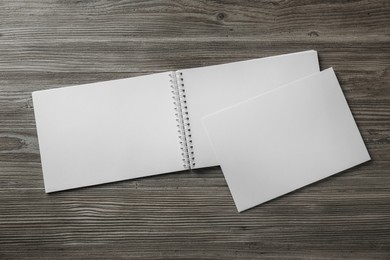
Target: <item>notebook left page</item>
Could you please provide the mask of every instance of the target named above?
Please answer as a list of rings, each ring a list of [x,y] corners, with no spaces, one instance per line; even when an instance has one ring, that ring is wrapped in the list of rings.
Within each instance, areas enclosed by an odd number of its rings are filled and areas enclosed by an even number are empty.
[[[33,100],[45,187],[46,192],[51,192],[117,181],[183,170],[182,158],[170,82],[170,72],[132,78],[33,92]]]

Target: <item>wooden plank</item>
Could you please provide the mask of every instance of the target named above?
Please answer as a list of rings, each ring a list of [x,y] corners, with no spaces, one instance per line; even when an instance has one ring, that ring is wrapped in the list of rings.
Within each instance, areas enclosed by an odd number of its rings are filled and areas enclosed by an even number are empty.
[[[314,258],[390,259],[390,41],[390,2],[386,0],[300,1],[243,1],[133,0],[117,1],[95,0],[78,1],[20,0],[1,0],[0,5],[0,259],[115,259],[119,258],[152,259],[207,259]],[[220,168],[215,167],[114,183],[52,194],[44,194],[39,152],[31,96],[32,91],[141,75],[164,71],[217,64],[298,51],[313,49],[318,50],[322,70],[332,66],[335,70],[373,160],[243,213],[237,213]]]

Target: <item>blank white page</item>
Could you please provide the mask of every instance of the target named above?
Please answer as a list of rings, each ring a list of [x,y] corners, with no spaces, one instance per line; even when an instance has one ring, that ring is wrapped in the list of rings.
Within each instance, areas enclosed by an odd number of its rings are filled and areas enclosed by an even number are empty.
[[[45,187],[46,192],[50,192],[98,184],[152,175],[183,170],[181,152],[177,130],[175,113],[170,84],[169,72],[145,76],[34,92],[33,99]]]
[[[282,85],[319,71],[318,57],[316,51],[301,52],[264,58],[199,68],[180,70],[179,72],[183,73],[183,79],[185,87],[191,130],[193,149],[195,160],[195,168],[214,166],[219,165],[214,155],[201,122],[201,118],[211,113]]]
[[[294,82],[205,117],[203,122],[229,187],[238,211],[242,211],[349,168],[369,160],[371,160],[332,68],[324,71]]]

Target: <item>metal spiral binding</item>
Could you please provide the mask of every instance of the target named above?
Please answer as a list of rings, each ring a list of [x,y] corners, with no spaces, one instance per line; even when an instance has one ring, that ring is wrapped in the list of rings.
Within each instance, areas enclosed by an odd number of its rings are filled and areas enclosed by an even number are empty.
[[[190,124],[184,84],[183,74],[180,72],[171,72],[170,75],[170,79],[175,108],[175,113],[177,124],[182,153],[183,159],[183,167],[186,169],[192,169],[195,165],[195,160],[192,141],[192,137]]]

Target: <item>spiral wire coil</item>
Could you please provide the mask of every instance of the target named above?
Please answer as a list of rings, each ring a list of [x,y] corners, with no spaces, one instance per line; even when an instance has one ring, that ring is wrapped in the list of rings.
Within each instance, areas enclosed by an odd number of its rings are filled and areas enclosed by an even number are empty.
[[[193,148],[191,128],[186,97],[185,87],[184,80],[182,72],[171,72],[170,75],[170,80],[174,102],[175,108],[175,113],[179,136],[180,141],[182,158],[183,162],[183,166],[186,170],[195,167],[195,160]]]

